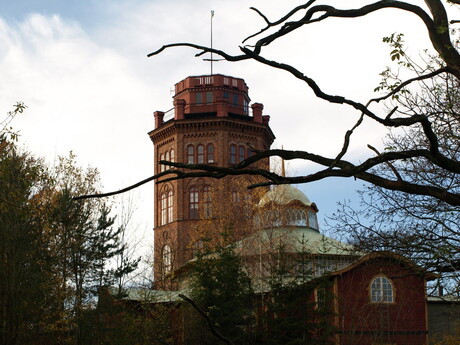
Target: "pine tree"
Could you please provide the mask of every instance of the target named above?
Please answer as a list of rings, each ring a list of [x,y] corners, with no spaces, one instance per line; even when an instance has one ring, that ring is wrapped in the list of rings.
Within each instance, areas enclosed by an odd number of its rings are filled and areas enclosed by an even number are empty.
[[[240,259],[234,251],[234,246],[223,242],[214,247],[205,244],[204,249],[197,255],[193,270],[194,271],[191,296],[195,302],[208,316],[215,327],[224,336],[236,344],[248,344],[251,336],[251,328],[254,322],[252,314],[253,309],[252,304],[254,296],[249,277],[244,270]],[[210,334],[206,326],[200,325],[203,333],[201,344],[216,344],[216,338]]]

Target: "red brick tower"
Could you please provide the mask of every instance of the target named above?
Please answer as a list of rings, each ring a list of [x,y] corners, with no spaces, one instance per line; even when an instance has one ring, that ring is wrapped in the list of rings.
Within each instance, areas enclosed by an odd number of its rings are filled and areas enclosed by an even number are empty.
[[[269,116],[262,115],[263,105],[259,103],[252,104],[252,117],[249,113],[249,104],[248,87],[243,79],[221,75],[190,76],[175,85],[174,108],[167,112],[155,111],[155,129],[148,134],[154,145],[154,172],[158,173],[168,168],[159,164],[160,160],[193,163],[202,163],[220,166],[229,166],[237,163],[252,154],[251,148],[258,150],[268,150],[274,139],[274,135],[269,127]],[[247,206],[256,202],[255,193],[245,189],[249,182],[231,177],[217,180],[209,178],[192,178],[156,184],[154,190],[154,273],[156,282],[183,265],[193,257],[193,250],[203,245],[197,234],[202,227],[212,227],[219,233],[223,218],[228,218],[229,214],[236,220],[227,231],[233,232],[235,240],[240,236],[237,230],[244,227],[243,223],[250,223],[252,209]],[[269,160],[259,162],[258,167],[269,168]]]

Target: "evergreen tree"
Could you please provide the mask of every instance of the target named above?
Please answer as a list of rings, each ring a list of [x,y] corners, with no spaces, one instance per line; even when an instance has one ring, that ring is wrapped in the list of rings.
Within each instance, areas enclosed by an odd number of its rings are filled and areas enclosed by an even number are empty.
[[[294,254],[289,254],[286,250],[284,245],[280,243],[275,253],[271,253],[272,258],[267,279],[268,291],[264,299],[265,307],[263,334],[264,343],[273,345],[284,344],[292,345],[296,344],[329,344],[333,335],[332,316],[332,295],[330,291],[330,281],[325,277],[314,278],[312,268],[312,255],[305,250]]]
[[[250,280],[243,268],[240,258],[235,254],[233,245],[228,245],[224,242],[214,247],[205,244],[204,249],[197,255],[193,270],[194,270],[191,295],[196,304],[206,313],[215,327],[224,336],[236,344],[248,344],[251,334],[251,328],[254,322],[252,314],[253,310],[252,303],[254,296]],[[206,331],[207,327],[201,324],[202,336],[201,344],[216,344],[217,339]]]
[[[46,170],[42,163],[25,153],[19,154],[13,144],[3,145],[0,151],[0,343],[9,344],[32,343],[37,335],[42,333],[46,328],[42,321],[44,317],[48,317],[50,308],[48,303],[53,297],[55,283],[50,265],[50,254],[47,248],[46,220],[42,212],[47,203],[45,197],[47,185]]]

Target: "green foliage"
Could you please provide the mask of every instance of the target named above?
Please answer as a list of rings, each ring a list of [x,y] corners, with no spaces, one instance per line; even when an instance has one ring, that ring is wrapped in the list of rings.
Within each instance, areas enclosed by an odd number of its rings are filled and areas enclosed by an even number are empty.
[[[311,268],[311,255],[307,252],[300,252],[290,257],[282,245],[277,250],[277,259],[271,270],[268,280],[269,290],[264,299],[265,308],[267,311],[265,315],[265,329],[263,337],[266,344],[287,344],[291,345],[298,344],[329,344],[334,334],[334,329],[332,325],[332,297],[330,281],[324,277],[313,279]]]
[[[394,33],[389,36],[382,39],[383,43],[388,43],[393,49],[390,53],[391,62],[392,61],[398,61],[402,59],[400,58],[405,56],[404,45],[403,34],[401,33],[398,34]]]
[[[85,310],[83,317],[83,343],[89,345],[161,345],[173,344],[173,339],[171,329],[170,310],[170,306],[159,303],[155,303],[153,296],[145,296],[145,300],[133,303],[124,303],[116,300],[112,300],[108,303],[100,303],[97,309]]]
[[[49,259],[43,232],[43,223],[39,213],[39,205],[38,194],[44,190],[44,168],[40,161],[35,160],[26,154],[18,154],[13,145],[0,151],[0,343],[11,344],[25,342],[31,332],[39,329],[42,313],[47,309],[46,300],[50,294],[50,290],[45,290],[52,278],[47,263]]]
[[[254,320],[252,316],[253,309],[252,302],[254,296],[250,280],[243,268],[240,258],[235,254],[233,245],[220,244],[215,249],[208,246],[198,254],[194,267],[191,297],[200,308],[205,311],[216,328],[226,337],[232,340],[236,344],[247,344]],[[216,338],[209,334],[203,340],[202,344],[216,344]],[[201,325],[202,330],[207,326]]]
[[[107,268],[108,261],[124,249],[119,240],[119,230],[114,227],[114,218],[110,216],[110,208],[102,202],[75,201],[71,198],[78,193],[97,189],[98,175],[95,169],[83,170],[77,166],[74,154],[66,158],[60,158],[60,164],[54,169],[49,169],[39,160],[26,153],[19,153],[12,142],[0,149],[0,339],[2,344],[31,344],[43,342],[47,338],[46,343],[73,344],[82,344],[84,323],[89,310],[94,308],[96,293],[100,287],[114,280],[116,271]]]
[[[27,106],[22,102],[17,102],[14,106],[13,110],[8,112],[6,118],[0,122],[0,148],[2,147],[2,143],[10,141],[14,142],[17,141],[18,136],[17,132],[14,132],[12,127],[9,125],[16,115],[23,113]]]
[[[387,250],[396,252],[413,260],[429,271],[438,272],[442,277],[435,283],[443,286],[444,290],[457,295],[460,290],[459,278],[460,258],[458,249],[460,245],[459,229],[460,219],[460,207],[450,205],[429,196],[401,193],[374,186],[370,186],[360,193],[360,209],[355,209],[346,203],[341,205],[341,210],[332,217],[336,222],[335,229],[352,240],[355,246],[365,251]],[[406,118],[417,116],[425,118],[430,125],[418,126],[390,131],[384,141],[385,152],[407,152],[413,150],[432,150],[436,147],[443,156],[458,162],[460,158],[460,84],[458,78],[446,72],[411,83],[385,102],[387,109],[396,109],[395,116]],[[379,165],[371,171],[382,178],[410,183],[414,185],[441,188],[447,193],[459,194],[460,182],[458,173],[448,169],[425,157],[413,157]],[[431,55],[426,51],[420,55],[420,62],[416,63],[405,54],[402,59],[406,62],[393,70],[387,67],[380,85],[386,90],[392,90],[401,83],[400,74],[423,75],[438,71],[446,64],[440,57]],[[402,35],[394,35],[385,40],[396,49],[403,50]],[[435,139],[434,144],[429,140],[427,133]],[[433,288],[434,294],[439,289]]]
[[[390,56],[391,61],[396,62],[398,67],[397,71],[395,73],[388,65],[380,75],[382,78],[378,86],[374,88],[374,92],[392,92],[402,84],[402,80],[399,76],[399,68],[412,68],[413,64],[404,49],[403,33],[394,33],[389,36],[382,39],[383,42],[388,44],[391,47]],[[401,94],[407,94],[411,92],[406,88],[402,88],[399,92],[391,96],[392,99],[397,100]]]

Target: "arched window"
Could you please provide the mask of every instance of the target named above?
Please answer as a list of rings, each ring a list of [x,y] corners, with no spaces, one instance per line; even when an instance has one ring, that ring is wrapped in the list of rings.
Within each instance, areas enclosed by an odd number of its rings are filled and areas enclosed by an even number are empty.
[[[318,230],[319,229],[318,225],[317,216],[315,212],[311,210],[308,210],[308,214],[309,226],[314,229]]]
[[[262,217],[262,221],[263,225],[265,228],[272,227],[279,227],[283,225],[281,215],[279,210],[277,209],[268,209],[263,211]]]
[[[235,202],[240,202],[240,196],[238,192],[239,191],[232,191],[231,194],[231,198],[232,202],[237,203]]]
[[[370,286],[370,299],[372,303],[394,303],[394,296],[393,285],[390,279],[383,276],[378,276],[372,280]]]
[[[208,144],[207,147],[207,163],[214,163],[214,145],[212,144]]]
[[[167,224],[167,204],[168,200],[167,196],[167,192],[165,192],[161,194],[160,201],[161,206],[160,219],[160,225],[164,225]]]
[[[167,244],[163,246],[162,251],[162,270],[163,274],[167,274],[171,272],[172,266],[172,254],[171,247]]]
[[[187,163],[190,164],[194,164],[195,162],[195,149],[193,145],[188,145],[187,148]]]
[[[231,144],[230,147],[230,163],[232,164],[236,164],[237,158],[237,146],[235,144]]]
[[[240,144],[238,151],[238,162],[240,162],[244,160],[245,158],[245,147],[241,145]]]
[[[171,162],[175,162],[175,153],[174,149],[171,149],[170,152],[170,160]]]
[[[203,189],[203,214],[204,218],[212,218],[212,190],[210,186],[205,186]]]
[[[173,192],[171,189],[168,193],[167,208],[167,220],[168,222],[172,222],[173,220]]]
[[[201,144],[200,143],[197,147],[197,163],[199,164],[203,164],[204,162],[204,146]]]
[[[165,166],[162,164],[160,164],[160,172],[163,172],[165,170]],[[160,161],[164,160],[164,154],[162,154],[164,153],[160,154]]]
[[[192,187],[190,188],[189,197],[189,218],[192,219],[198,219],[199,217],[199,207],[198,209],[199,203],[199,199],[198,188],[196,187]]]
[[[305,211],[301,209],[288,209],[286,213],[286,225],[297,226],[307,226],[307,222],[306,215]]]
[[[164,225],[168,223],[173,221],[173,191],[167,189],[161,194],[160,199],[160,225]]]
[[[202,240],[198,240],[194,242],[192,246],[192,253],[193,257],[195,257],[203,250],[204,246],[204,242]]]

